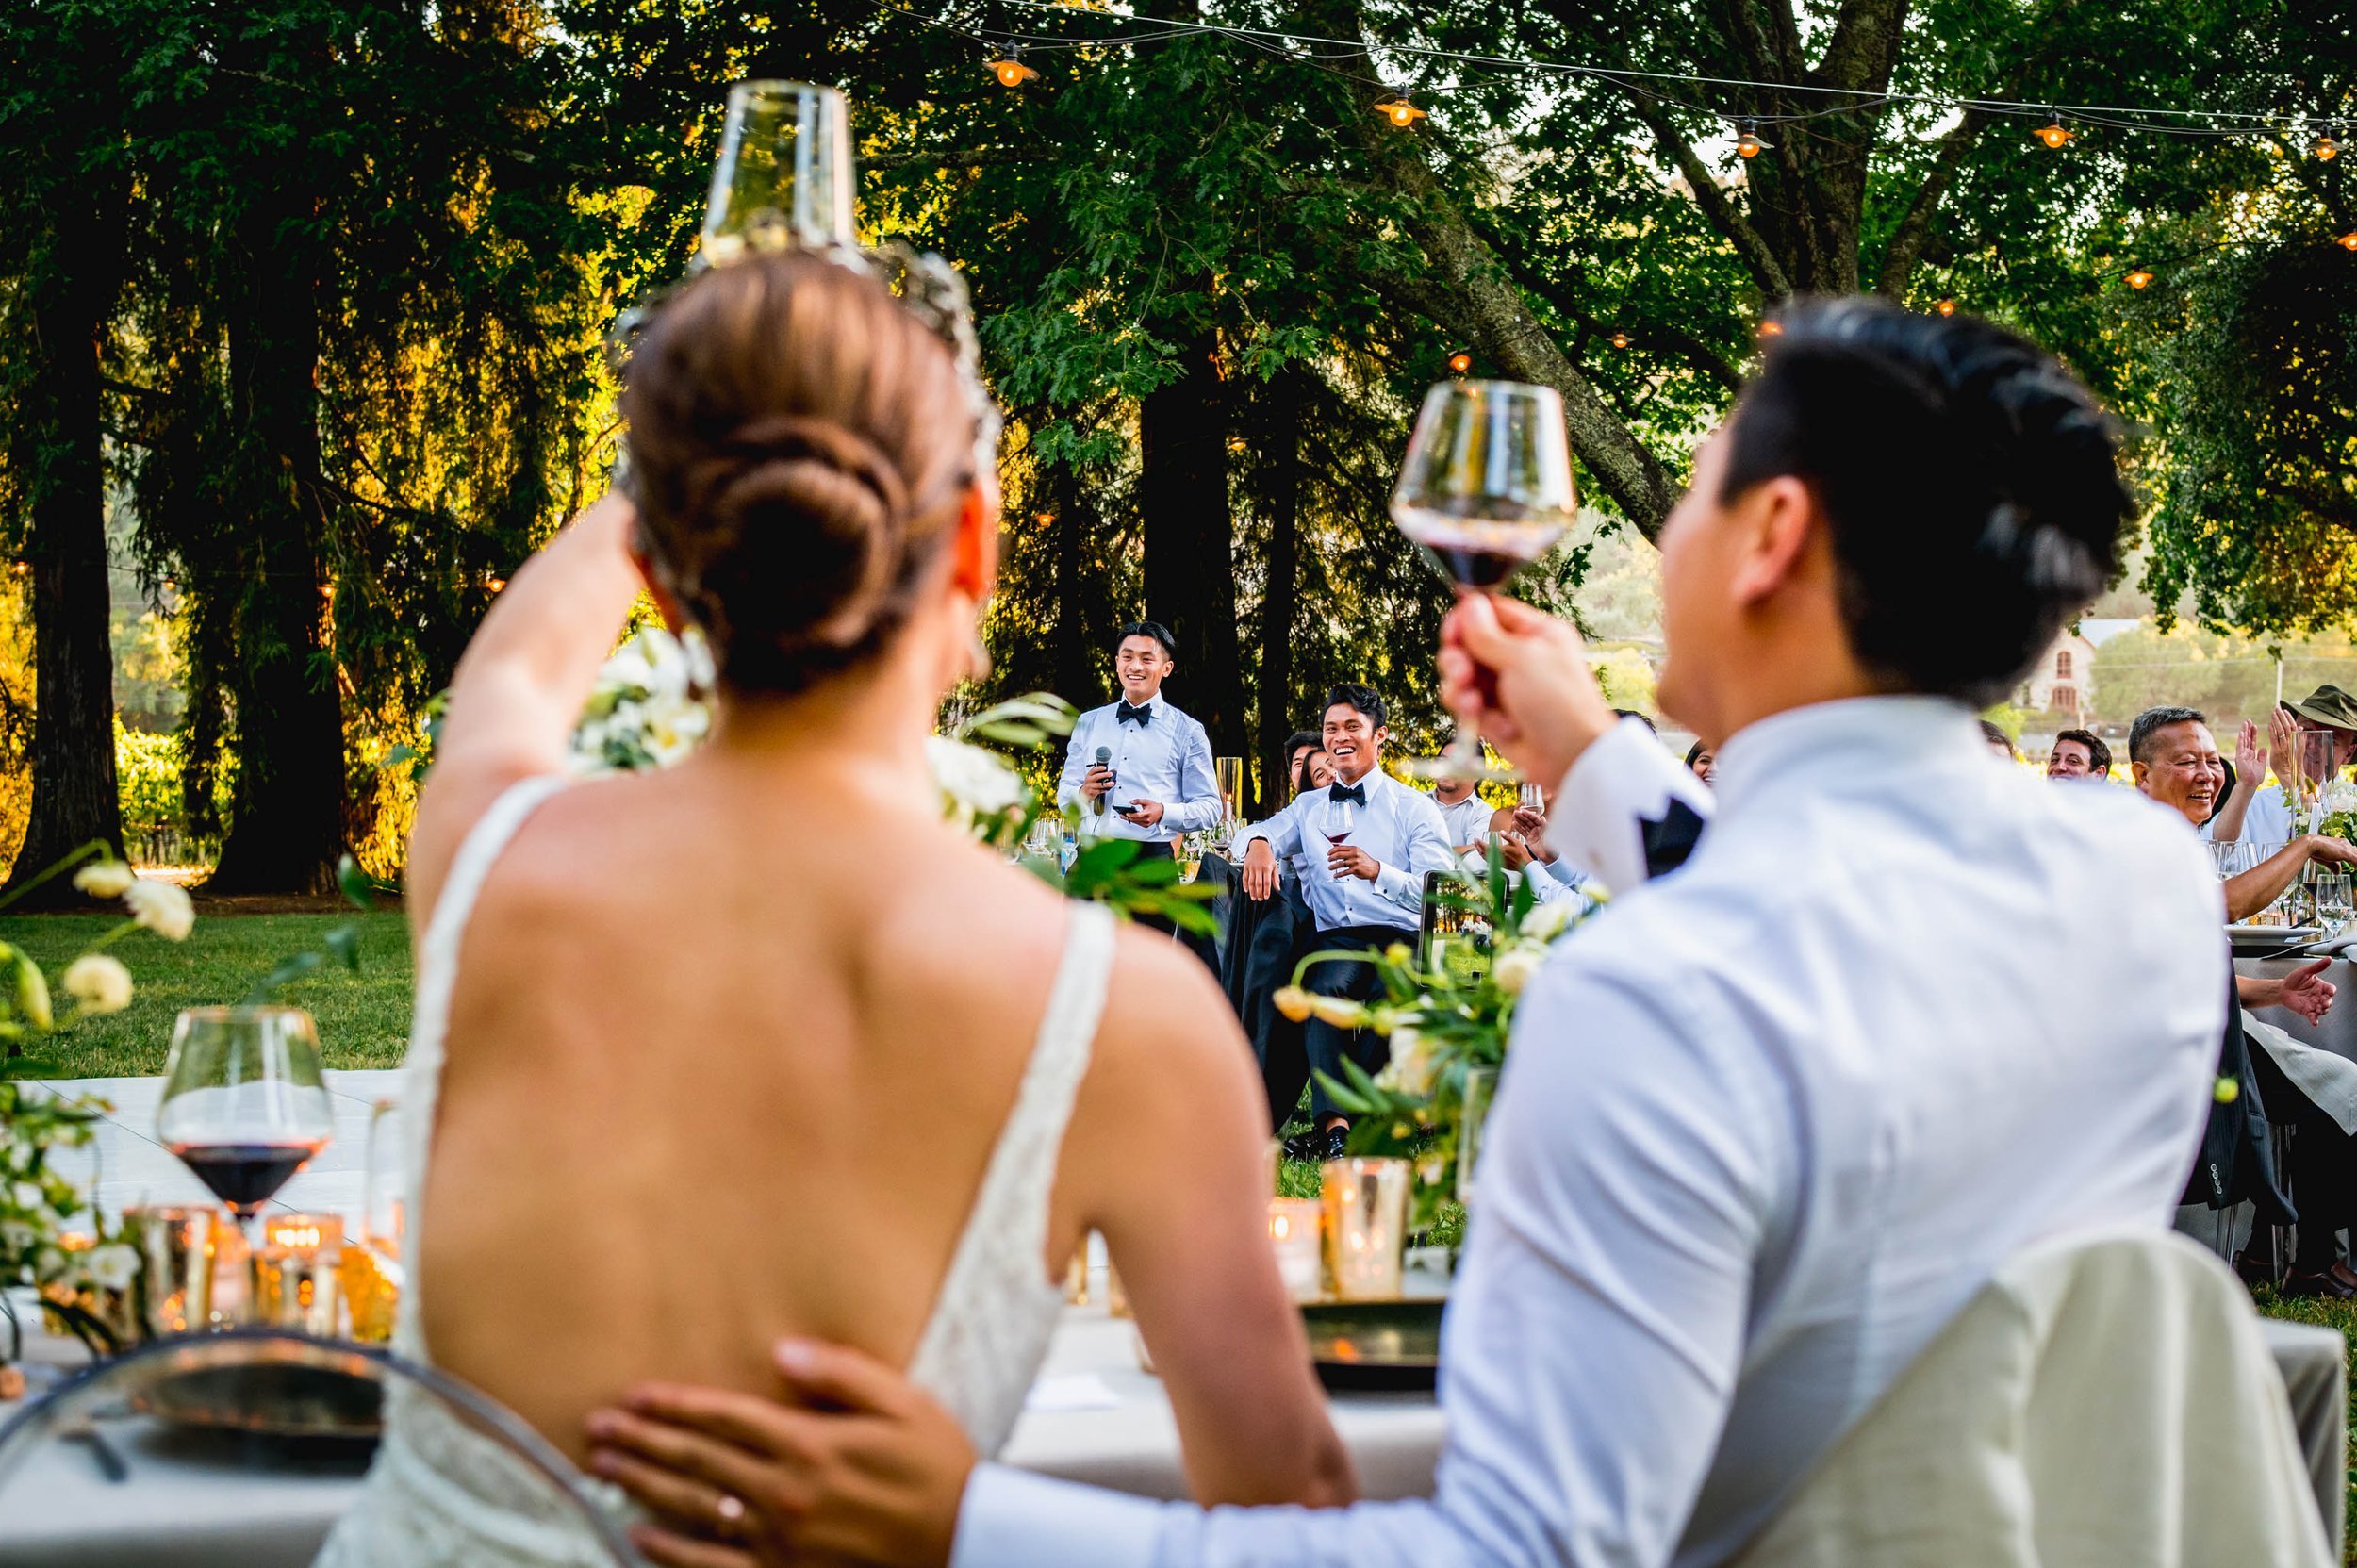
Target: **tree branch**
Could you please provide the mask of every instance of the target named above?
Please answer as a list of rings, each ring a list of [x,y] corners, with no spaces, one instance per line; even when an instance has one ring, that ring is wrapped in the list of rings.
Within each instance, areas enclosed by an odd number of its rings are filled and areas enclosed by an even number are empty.
[[[1990,117],[1976,110],[1966,110],[1958,124],[1942,137],[1934,165],[1909,203],[1887,245],[1876,279],[1875,291],[1896,301],[1904,295],[1947,191],[1977,144],[1982,128]]]
[[[1759,233],[1729,199],[1692,147],[1656,103],[1632,93],[1636,111],[1653,132],[1661,150],[1676,165],[1704,217],[1730,241],[1763,292],[1772,299],[1788,296],[1793,291],[1787,273]]]
[[[960,149],[922,149],[862,157],[859,161],[863,167],[870,169],[924,166],[947,168],[974,167],[1047,161],[1053,158],[1057,149],[1040,146]]]

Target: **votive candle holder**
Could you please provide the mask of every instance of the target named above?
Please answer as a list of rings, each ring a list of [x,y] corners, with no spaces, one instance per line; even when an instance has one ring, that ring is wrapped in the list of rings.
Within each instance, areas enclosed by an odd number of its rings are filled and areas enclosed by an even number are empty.
[[[1282,1282],[1290,1297],[1296,1302],[1312,1302],[1324,1296],[1321,1205],[1318,1199],[1276,1197],[1269,1204],[1269,1235]]]
[[[1345,1158],[1326,1163],[1322,1168],[1323,1227],[1327,1270],[1335,1297],[1344,1300],[1393,1299],[1399,1297],[1411,1167],[1406,1160],[1391,1158]]]

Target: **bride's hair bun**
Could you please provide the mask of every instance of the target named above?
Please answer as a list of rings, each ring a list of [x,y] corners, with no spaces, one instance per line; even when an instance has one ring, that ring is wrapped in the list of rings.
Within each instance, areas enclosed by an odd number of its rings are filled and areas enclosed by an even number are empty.
[[[640,535],[657,577],[710,638],[724,683],[743,692],[792,692],[873,657],[903,624],[973,478],[974,434],[950,350],[874,280],[819,257],[781,255],[707,271],[664,308],[634,352],[624,400],[640,507]]]
[[[1722,500],[1779,474],[1808,480],[1828,521],[1840,581],[1841,608],[1854,653],[1894,689],[1952,696],[1979,708],[2007,696],[2067,621],[2101,593],[2117,568],[2119,533],[2134,505],[2118,471],[2115,426],[2087,390],[2059,362],[2026,339],[1980,319],[1925,317],[1868,298],[1800,303],[1786,312],[1758,378],[1745,390],[1730,426]]]

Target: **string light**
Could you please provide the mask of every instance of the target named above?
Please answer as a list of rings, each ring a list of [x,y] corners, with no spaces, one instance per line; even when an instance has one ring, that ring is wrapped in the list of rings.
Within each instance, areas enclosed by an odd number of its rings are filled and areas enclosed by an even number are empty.
[[[2341,148],[2332,135],[2330,126],[2321,126],[2318,130],[2311,148],[2312,155],[2320,160],[2330,160],[2338,155]]]
[[[1035,79],[1039,73],[1022,62],[1023,46],[1017,42],[1005,54],[987,61],[987,67],[1002,88],[1016,89],[1026,82]]]
[[[1616,331],[1610,340],[1612,346],[1616,349],[1626,349],[1629,345],[1630,340],[1625,331]]]
[[[2061,124],[2058,114],[2054,114],[2048,124],[2039,128],[2034,133],[2036,139],[2051,150],[2059,150],[2073,139],[2075,134]]]
[[[1763,150],[1772,147],[1772,143],[1765,142],[1755,134],[1755,122],[1747,120],[1741,123],[1741,131],[1735,144],[1735,148],[1739,155],[1746,159],[1754,158]]]
[[[1451,355],[1446,361],[1447,367],[1451,372],[1460,376],[1469,372],[1473,363],[1472,355],[1468,353],[1460,350]]]
[[[1757,329],[1758,336],[1763,338],[1773,338],[1781,336],[1785,330],[1781,322],[1772,319],[1762,322]]]
[[[2352,252],[2357,252],[2357,230],[2353,230],[2339,237],[2336,242],[2344,248]]]
[[[2125,280],[2131,288],[2139,290],[2149,287],[2155,275],[2150,271],[2140,266],[2127,272]]]
[[[1953,316],[1957,308],[1955,301],[1952,298],[1942,298],[1936,305],[1937,312],[1944,318]]]
[[[1414,105],[1406,94],[1378,103],[1374,106],[1376,111],[1383,114],[1395,128],[1410,128],[1415,122],[1426,116],[1427,111]]]

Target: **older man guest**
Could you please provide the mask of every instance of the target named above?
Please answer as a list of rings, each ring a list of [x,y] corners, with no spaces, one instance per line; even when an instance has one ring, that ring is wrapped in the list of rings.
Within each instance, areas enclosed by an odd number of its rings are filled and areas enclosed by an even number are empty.
[[[2050,779],[2107,779],[2112,762],[2112,754],[2107,744],[2089,731],[2082,729],[2066,729],[2057,734],[2047,761],[2046,773]]]
[[[1854,300],[1790,306],[1729,421],[1695,455],[1691,487],[1662,529],[1663,710],[1718,748],[1717,798],[1636,726],[1613,721],[1573,628],[1510,601],[1467,597],[1444,630],[1442,695],[1529,777],[1563,782],[1554,830],[1621,898],[1550,958],[1521,997],[1442,1338],[1445,1444],[1433,1498],[1324,1510],[1158,1505],[975,1463],[954,1423],[872,1357],[800,1343],[780,1352],[789,1384],[825,1394],[828,1414],[714,1393],[675,1399],[659,1452],[766,1516],[791,1508],[790,1537],[850,1554],[980,1568],[1698,1568],[1734,1558],[2003,1263],[2037,1242],[2100,1227],[2166,1225],[2204,1121],[2228,981],[2214,881],[2193,836],[2122,791],[2052,790],[1990,765],[1974,712],[2002,697],[2116,569],[2118,528],[2132,510],[2106,419],[2058,363],[1991,323]],[[1705,826],[1681,868],[1646,883],[1650,845],[1675,807]],[[2101,887],[2127,916],[2097,923],[2055,887]],[[729,1431],[778,1433],[748,1460]]]

